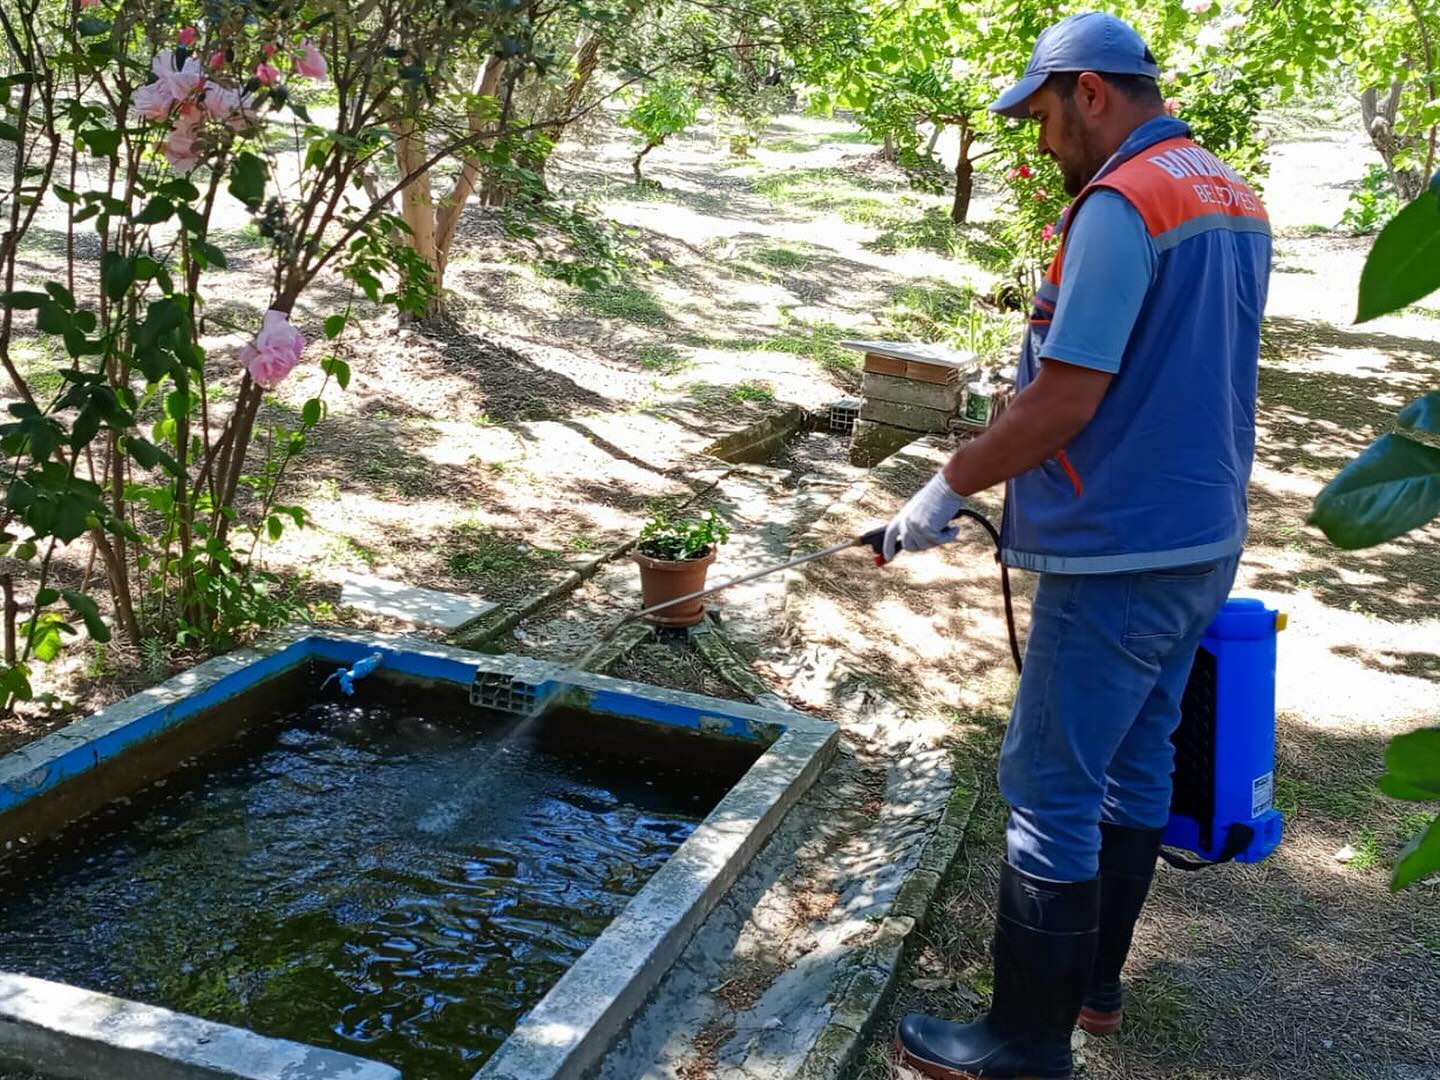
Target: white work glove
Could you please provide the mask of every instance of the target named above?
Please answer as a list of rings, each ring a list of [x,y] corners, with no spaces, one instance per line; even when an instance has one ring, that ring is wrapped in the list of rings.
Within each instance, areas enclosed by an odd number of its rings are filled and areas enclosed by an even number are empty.
[[[918,552],[953,541],[958,535],[959,527],[952,521],[966,504],[965,499],[953,491],[945,480],[942,472],[937,472],[926,485],[909,500],[887,526],[883,541],[883,557],[889,563],[899,551]]]

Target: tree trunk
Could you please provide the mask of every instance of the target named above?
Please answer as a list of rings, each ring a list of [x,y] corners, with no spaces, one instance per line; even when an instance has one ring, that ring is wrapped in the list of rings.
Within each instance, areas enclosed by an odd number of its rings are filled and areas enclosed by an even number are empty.
[[[1418,146],[1421,140],[1398,135],[1395,130],[1399,107],[1406,85],[1403,80],[1395,80],[1381,100],[1379,88],[1368,88],[1360,96],[1362,122],[1372,142],[1381,156],[1396,192],[1401,200],[1407,202],[1415,198],[1424,189],[1426,176],[1414,168],[1396,168],[1395,159],[1401,152]]]
[[[887,132],[884,136],[882,151],[882,160],[893,164],[897,159],[897,153],[892,133]]]
[[[648,143],[635,157],[632,161],[632,169],[637,186],[644,182],[641,171],[641,163],[645,156],[655,148],[663,143],[663,138],[655,140]]]
[[[436,248],[436,218],[430,174],[427,168],[400,191],[401,214],[410,230],[408,242],[430,270],[435,297],[429,314],[439,314],[443,309],[443,269]],[[392,123],[392,129],[396,137],[395,150],[398,169],[402,177],[423,168],[429,154],[424,132],[416,127],[413,120],[404,119]]]
[[[474,191],[483,165],[478,155],[472,153],[464,158],[461,172],[452,189],[436,213],[434,244],[434,261],[437,289],[442,282],[450,248],[469,197]],[[471,90],[473,95],[481,97],[494,97],[498,91],[505,64],[504,59],[498,54],[492,54],[477,71]],[[486,121],[482,113],[472,110],[467,117],[467,126],[471,133],[483,132]],[[487,139],[481,145],[487,149],[493,145],[493,139]]]
[[[974,132],[966,125],[962,123],[959,149],[955,174],[955,191],[951,214],[952,223],[963,224],[968,220],[968,212],[973,196],[973,186],[974,166],[970,157],[970,153],[974,138]]]

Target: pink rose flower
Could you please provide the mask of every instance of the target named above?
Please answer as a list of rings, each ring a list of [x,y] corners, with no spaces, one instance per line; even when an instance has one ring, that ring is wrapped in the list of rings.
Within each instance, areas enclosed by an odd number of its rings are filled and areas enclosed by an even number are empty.
[[[190,58],[177,70],[173,49],[160,50],[152,61],[152,72],[156,79],[136,92],[134,106],[141,115],[152,120],[164,119],[175,105],[190,98],[203,84],[204,77],[197,59]]]
[[[198,30],[193,26],[187,26],[180,31],[178,38],[179,43],[187,48],[192,45],[198,38]]]
[[[1180,109],[1180,102],[1174,98],[1165,99],[1164,105],[1164,109],[1167,115],[1174,116],[1178,116]]]
[[[1048,194],[1045,188],[1040,188],[1035,191],[1034,196],[1035,201],[1042,202],[1048,198]]]
[[[266,62],[262,62],[255,68],[255,74],[262,84],[268,86],[276,84],[279,80],[280,76],[278,69]]]
[[[1200,15],[1208,12],[1213,5],[1213,0],[1186,0],[1183,6],[1186,11],[1195,15]]]
[[[303,76],[317,81],[325,79],[328,73],[328,65],[324,57],[311,41],[306,40],[296,61],[296,71]]]
[[[217,121],[229,125],[234,131],[243,131],[252,126],[256,120],[255,113],[247,106],[241,91],[212,82],[207,85],[204,98],[204,105],[207,112]]]
[[[79,0],[79,7],[83,10],[91,9],[100,5],[101,0]]]
[[[242,348],[238,356],[255,382],[265,389],[274,389],[298,364],[305,345],[303,336],[291,326],[286,313],[272,309],[266,312],[262,326],[253,343]]]
[[[267,60],[274,56],[277,50],[277,46],[273,43],[267,42],[261,45],[262,54]]]
[[[1017,172],[1020,178],[1025,179],[1029,179],[1034,174],[1028,165],[1022,165],[1018,168]]]
[[[1019,169],[1012,168],[1007,173],[1007,180],[1013,181],[1020,177]]]
[[[1055,234],[1055,228],[1053,224],[1048,224],[1041,230],[1041,235],[1042,241],[1048,242],[1052,240]]]
[[[208,64],[211,70],[219,70],[224,67],[226,60],[223,52],[218,51],[211,55]]]
[[[168,116],[174,101],[168,85],[163,81],[157,80],[139,88],[134,95],[133,104],[137,112],[146,119],[161,120]]]
[[[201,153],[197,143],[200,127],[203,121],[203,114],[191,105],[191,111],[183,114],[177,119],[174,127],[160,148],[172,168],[181,173],[190,173],[200,161]]]

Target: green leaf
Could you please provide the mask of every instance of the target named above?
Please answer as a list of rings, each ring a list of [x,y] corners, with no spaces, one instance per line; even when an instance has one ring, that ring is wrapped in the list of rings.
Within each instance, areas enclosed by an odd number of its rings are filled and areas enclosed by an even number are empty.
[[[57,502],[56,514],[52,531],[62,542],[68,544],[84,533],[87,527],[87,521],[91,508],[83,497],[68,492],[61,495]]]
[[[92,128],[83,130],[79,134],[79,138],[90,150],[94,156],[110,158],[114,156],[118,148],[121,138],[121,132],[117,130],[101,128]]]
[[[1390,887],[1392,891],[1398,891],[1440,869],[1440,818],[1431,823],[1424,833],[1410,842],[1401,852],[1394,870]]]
[[[1397,416],[1397,424],[1404,429],[1440,435],[1440,390],[1432,392],[1410,403]]]
[[[233,162],[230,171],[229,192],[252,209],[257,208],[264,198],[266,178],[266,167],[264,161],[251,152],[242,152]]]
[[[161,197],[157,197],[150,200],[140,212],[131,219],[135,224],[158,224],[164,222],[174,215],[174,204],[168,199]]]
[[[192,403],[190,395],[186,392],[177,390],[166,395],[164,402],[165,412],[169,417],[178,422],[188,416]]]
[[[1322,529],[1333,544],[1349,551],[1386,542],[1428,522],[1440,511],[1440,451],[1399,435],[1385,434],[1351,462],[1317,496],[1309,521]]]
[[[0,295],[0,304],[13,310],[34,310],[39,308],[50,299],[45,293],[30,291],[11,291]]]
[[[52,334],[62,334],[72,326],[72,316],[62,307],[51,300],[41,305],[37,313],[36,325],[41,332]]]
[[[62,645],[61,630],[74,634],[74,629],[60,616],[52,611],[41,615],[36,619],[26,624],[32,653],[39,661],[47,663],[53,661],[60,651]]]
[[[1388,774],[1407,784],[1435,791],[1434,798],[1440,799],[1440,727],[1427,727],[1393,737],[1386,747],[1384,761]]]
[[[15,126],[6,122],[0,121],[0,141],[7,141],[19,144],[21,140],[21,135],[19,129]]]
[[[1356,323],[1363,322],[1407,306],[1440,287],[1440,197],[1428,190],[1399,211],[1379,234],[1362,270]]]
[[[1434,790],[1408,783],[1386,773],[1377,780],[1377,787],[1385,794],[1393,798],[1405,801],[1418,802],[1440,801],[1440,790]]]
[[[206,241],[193,237],[190,241],[190,249],[192,254],[205,268],[227,268],[226,256],[221,249]]]
[[[34,601],[35,607],[40,608],[48,607],[56,602],[60,597],[60,592],[52,588],[47,587],[37,591]]]
[[[267,519],[266,525],[268,534],[271,541],[275,541],[279,539],[283,532],[283,523],[278,516],[272,514]]]
[[[73,591],[64,591],[63,596],[75,613],[81,617],[91,638],[100,643],[109,642],[112,633],[101,616],[95,601],[85,594]]]
[[[302,421],[307,426],[315,426],[319,421],[322,414],[322,403],[317,397],[306,400],[302,408]]]
[[[106,252],[101,261],[101,281],[107,297],[115,302],[122,299],[135,280],[136,268],[134,260],[122,257],[113,251]]]
[[[351,378],[351,371],[348,363],[338,357],[328,356],[322,359],[321,366],[322,370],[333,377],[342,390],[347,389]]]
[[[54,301],[68,311],[74,312],[75,300],[73,294],[64,286],[56,282],[50,282],[45,285],[46,290]]]
[[[196,237],[202,237],[207,233],[205,217],[190,206],[180,204],[175,207],[176,214],[182,225]]]
[[[345,314],[336,314],[327,318],[324,323],[324,332],[327,339],[334,339],[342,332],[347,320]]]
[[[109,33],[111,29],[111,23],[104,19],[87,15],[77,20],[77,29],[81,37],[94,37]]]
[[[184,202],[192,202],[200,199],[200,192],[194,184],[183,178],[173,178],[160,185],[157,192],[170,198]]]

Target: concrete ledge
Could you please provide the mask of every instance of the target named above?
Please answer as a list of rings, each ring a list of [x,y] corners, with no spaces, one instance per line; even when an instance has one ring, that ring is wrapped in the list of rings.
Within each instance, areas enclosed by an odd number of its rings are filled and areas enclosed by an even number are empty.
[[[90,1080],[214,1080],[401,1080],[401,1073],[390,1066],[335,1051],[260,1036],[252,1032],[54,982],[0,972],[0,1060],[14,1067],[42,1070],[47,1077]]]
[[[862,389],[865,398],[905,405],[909,405],[942,410],[952,414],[958,411],[963,390],[958,383],[940,384],[916,381],[906,378],[870,372],[863,374]]]
[[[716,441],[705,449],[705,453],[730,463],[760,463],[769,459],[779,446],[791,438],[805,426],[807,419],[806,411],[800,405],[788,405],[782,412],[749,425]]]

